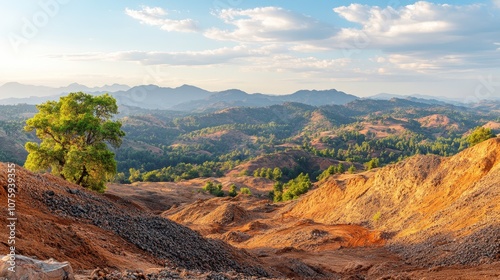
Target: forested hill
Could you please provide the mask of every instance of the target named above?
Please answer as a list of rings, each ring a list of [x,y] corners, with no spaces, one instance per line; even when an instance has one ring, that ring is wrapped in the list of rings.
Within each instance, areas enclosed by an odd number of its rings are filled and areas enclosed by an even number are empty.
[[[386,100],[357,100],[345,105],[332,105],[317,107],[299,103],[288,103],[261,108],[236,107],[205,114],[195,114],[174,118],[160,112],[123,119],[124,129],[127,133],[125,144],[117,153],[120,171],[124,176],[120,179],[145,180],[171,180],[188,179],[200,176],[219,176],[234,169],[243,162],[271,154],[292,154],[293,164],[277,161],[267,161],[265,166],[254,166],[240,171],[251,175],[255,168],[282,168],[286,176],[293,177],[302,172],[309,172],[314,179],[322,170],[316,168],[317,157],[345,162],[346,168],[351,163],[379,165],[397,161],[417,153],[433,153],[441,155],[451,155],[466,147],[465,135],[475,127],[499,121],[498,114],[473,110],[449,105],[439,106],[398,99]],[[301,150],[310,156],[298,155],[292,150]],[[130,167],[136,170],[130,174]],[[154,170],[158,172],[147,173]]]
[[[450,105],[422,103],[403,99],[380,100],[358,99],[343,105],[314,106],[295,102],[290,102],[264,107],[238,107],[226,108],[210,113],[192,113],[164,110],[151,110],[134,107],[120,106],[120,117],[126,134],[122,147],[115,150],[119,172],[118,181],[125,182],[137,180],[170,181],[199,177],[220,176],[228,172],[246,174],[253,174],[257,168],[269,169],[280,168],[285,176],[291,178],[302,172],[308,173],[313,180],[331,164],[342,164],[346,170],[350,167],[357,169],[371,168],[400,160],[414,154],[436,154],[446,156],[454,154],[468,146],[467,137],[477,126],[484,126],[496,133],[500,132],[500,112],[496,103],[480,104],[472,109]],[[0,161],[10,161],[23,164],[26,154],[23,147],[26,141],[33,141],[35,137],[23,131],[24,121],[37,111],[33,105],[17,105],[13,106],[0,106]]]

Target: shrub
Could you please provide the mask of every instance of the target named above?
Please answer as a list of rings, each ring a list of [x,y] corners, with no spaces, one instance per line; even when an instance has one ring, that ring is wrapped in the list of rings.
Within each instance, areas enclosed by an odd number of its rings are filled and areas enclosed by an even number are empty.
[[[373,222],[375,222],[375,223],[379,221],[381,217],[381,212],[379,211],[375,213],[372,218]]]
[[[348,172],[351,174],[355,173],[356,169],[357,168],[353,165],[352,165],[348,168]]]
[[[367,170],[371,170],[371,169],[379,167],[380,163],[378,158],[372,158],[370,161],[365,164],[365,165],[367,169]]]
[[[301,173],[299,176],[285,184],[283,187],[287,189],[283,192],[282,199],[284,201],[295,199],[299,197],[301,195],[307,192],[312,185],[308,174]]]
[[[222,184],[214,185],[214,183],[210,181],[208,182],[207,182],[203,188],[203,190],[207,191],[211,194],[218,197],[222,197],[224,196],[224,192],[222,190]]]
[[[241,188],[240,191],[240,193],[243,194],[251,195],[251,192],[249,188],[243,187],[245,188]]]
[[[229,190],[228,195],[232,197],[235,197],[237,194],[236,188],[237,188],[235,184],[232,184],[229,188]]]

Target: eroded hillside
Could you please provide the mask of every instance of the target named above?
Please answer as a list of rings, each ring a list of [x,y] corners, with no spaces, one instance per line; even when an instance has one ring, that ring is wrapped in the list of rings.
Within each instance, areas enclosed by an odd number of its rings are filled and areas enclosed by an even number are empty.
[[[195,229],[206,236],[223,240],[235,246],[249,250],[270,263],[276,263],[280,257],[297,258],[326,275],[355,275],[374,279],[385,274],[413,277],[429,276],[447,280],[446,275],[466,275],[466,279],[475,279],[487,275],[493,278],[500,275],[500,164],[500,138],[493,138],[451,157],[441,157],[433,155],[418,155],[399,163],[357,174],[334,175],[316,184],[316,188],[297,200],[285,203],[274,204],[262,199],[240,195],[235,198],[222,198],[200,199],[193,203],[187,202],[165,211],[162,215]]]
[[[448,158],[429,155],[425,156],[416,156],[402,162],[374,171],[353,175],[344,175],[330,179],[322,184],[320,188],[301,199],[285,214],[290,216],[311,219],[315,221],[328,224],[351,223],[365,225],[385,233],[389,236],[390,244],[398,251],[409,244],[416,244],[413,253],[402,253],[409,258],[435,264],[463,264],[478,263],[485,259],[498,259],[500,251],[500,179],[500,138],[494,138]]]
[[[138,269],[161,268],[165,266],[203,271],[216,271],[220,272],[233,271],[249,275],[265,276],[270,275],[253,256],[220,242],[205,239],[192,230],[163,218],[149,214],[136,204],[112,195],[99,195],[51,175],[34,174],[16,165],[16,212],[18,220],[16,230],[16,253],[41,259],[53,258],[60,261],[69,261],[75,269],[92,269],[105,267],[125,269]],[[0,195],[3,202],[7,201],[7,164],[0,162]],[[8,240],[8,232],[5,226],[0,229],[0,240]],[[0,244],[3,252],[9,252],[6,241]]]

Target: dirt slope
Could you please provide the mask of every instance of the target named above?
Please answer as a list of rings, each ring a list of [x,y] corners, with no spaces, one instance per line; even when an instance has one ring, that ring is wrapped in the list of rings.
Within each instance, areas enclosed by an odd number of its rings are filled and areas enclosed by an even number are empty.
[[[202,196],[185,187],[201,187],[205,180],[198,179],[176,184],[158,184],[155,193],[159,202],[162,196],[174,196],[177,192],[184,198],[160,215],[194,229],[204,236],[224,241],[234,246],[248,250],[269,266],[283,275],[300,279],[324,278],[329,279],[493,279],[500,277],[499,203],[500,179],[500,139],[496,138],[482,143],[455,156],[447,158],[435,156],[416,156],[400,163],[363,173],[338,175],[319,183],[307,194],[294,201],[275,204],[262,197],[239,195],[235,198]],[[121,192],[126,197],[134,196],[137,202],[145,208],[152,208],[148,196],[141,197],[141,193],[154,185],[133,185],[134,192]],[[226,186],[234,177],[216,178]],[[112,192],[120,196],[118,184]]]
[[[392,249],[418,264],[449,265],[487,262],[500,260],[500,181],[500,138],[493,138],[449,158],[443,158],[435,156],[416,156],[397,164],[374,171],[353,175],[346,175],[330,178],[315,191],[311,192],[297,202],[286,214],[289,217],[305,218],[327,224],[339,224],[350,223],[368,226],[374,229],[384,232]]]
[[[18,254],[36,257],[40,259],[54,258],[61,261],[69,261],[75,269],[92,269],[98,266],[121,268],[148,268],[161,266],[165,263],[172,266],[205,271],[235,271],[251,275],[267,275],[267,273],[251,255],[226,245],[219,241],[205,239],[192,230],[166,219],[146,213],[138,206],[115,196],[99,195],[50,175],[33,174],[16,165],[16,183],[17,187],[16,210],[18,219],[16,248]],[[5,163],[0,163],[0,196],[3,203],[7,201],[7,167]],[[3,253],[8,251],[6,242],[8,234],[6,227],[0,227],[0,247]]]

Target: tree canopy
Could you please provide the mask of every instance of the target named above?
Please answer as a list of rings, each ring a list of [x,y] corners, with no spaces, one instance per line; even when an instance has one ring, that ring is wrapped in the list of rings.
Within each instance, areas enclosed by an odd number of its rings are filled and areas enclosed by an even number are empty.
[[[495,137],[495,135],[490,128],[480,127],[476,127],[468,137],[467,138],[468,143],[469,141],[470,146],[473,146],[482,142],[488,139]]]
[[[107,94],[96,96],[78,92],[60,98],[58,102],[50,101],[37,105],[38,113],[26,122],[25,131],[34,131],[42,143],[30,142],[26,143],[25,147],[29,154],[25,163],[26,168],[33,171],[48,171],[69,181],[93,190],[101,191],[105,189],[104,183],[116,174],[116,163],[113,152],[109,149],[108,144],[116,148],[121,145],[122,138],[125,134],[121,129],[121,122],[111,120],[114,115],[118,113],[118,107],[114,98]]]

